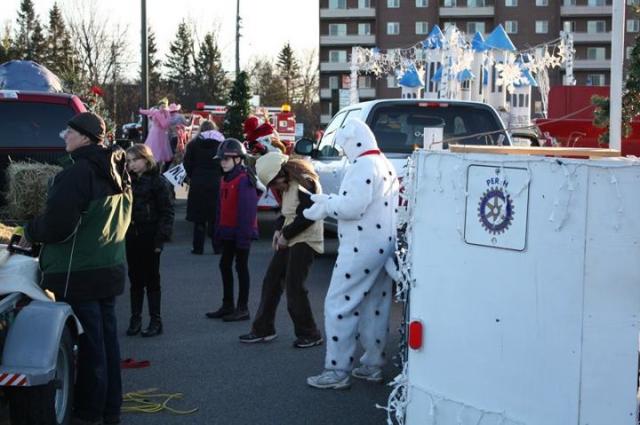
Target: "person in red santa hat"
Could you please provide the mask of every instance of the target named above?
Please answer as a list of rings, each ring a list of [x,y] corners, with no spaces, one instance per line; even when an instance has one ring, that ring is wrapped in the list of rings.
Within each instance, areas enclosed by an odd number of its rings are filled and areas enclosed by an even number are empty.
[[[284,153],[285,149],[284,145],[274,137],[274,127],[268,122],[260,123],[258,117],[252,115],[246,119],[243,125],[243,130],[245,137],[245,144],[250,155],[260,156],[266,154],[269,150],[267,146],[258,139],[268,136],[272,136],[270,140],[271,145]]]

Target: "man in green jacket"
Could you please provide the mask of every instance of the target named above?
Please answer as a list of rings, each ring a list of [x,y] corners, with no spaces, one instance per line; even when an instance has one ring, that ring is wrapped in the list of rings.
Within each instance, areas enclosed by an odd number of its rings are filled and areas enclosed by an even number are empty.
[[[125,235],[131,219],[132,192],[125,164],[125,152],[119,149],[113,150],[104,146],[105,122],[96,114],[86,112],[73,116],[63,134],[68,156],[66,167],[55,177],[49,190],[45,212],[31,221],[25,228],[25,236],[28,241],[43,244],[40,256],[40,267],[42,271],[42,286],[55,294],[57,300],[68,302],[84,328],[85,333],[80,337],[74,407],[74,421],[79,424],[119,424],[122,399],[122,390],[120,370],[120,354],[115,313],[115,297],[123,292],[126,273],[125,250]]]

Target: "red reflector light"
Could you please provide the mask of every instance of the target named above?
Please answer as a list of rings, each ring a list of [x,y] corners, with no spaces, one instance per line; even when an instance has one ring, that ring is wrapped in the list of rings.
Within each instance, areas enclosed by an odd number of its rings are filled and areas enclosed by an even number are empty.
[[[409,323],[408,336],[408,344],[411,349],[417,350],[421,348],[423,343],[423,324],[419,321],[413,321]]]
[[[196,105],[196,109],[199,110],[204,110],[205,106],[205,102],[197,102]]]
[[[420,107],[434,107],[439,108],[437,107],[444,108],[449,106],[448,103],[432,102],[431,102],[421,102],[417,104]]]

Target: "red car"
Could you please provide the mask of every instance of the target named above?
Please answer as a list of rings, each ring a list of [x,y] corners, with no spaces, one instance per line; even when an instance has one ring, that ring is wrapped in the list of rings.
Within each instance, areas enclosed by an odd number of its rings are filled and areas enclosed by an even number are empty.
[[[85,112],[86,108],[78,97],[70,94],[5,90],[0,90],[0,190],[4,188],[4,172],[10,160],[14,161],[31,160],[40,162],[55,163],[65,152],[65,142],[59,135],[71,117],[80,112]]]

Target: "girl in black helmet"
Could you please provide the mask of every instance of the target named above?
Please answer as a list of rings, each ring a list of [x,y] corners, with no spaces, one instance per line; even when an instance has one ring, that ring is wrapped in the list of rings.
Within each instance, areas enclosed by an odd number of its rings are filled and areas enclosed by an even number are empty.
[[[223,141],[220,145],[216,156],[220,161],[223,172],[223,176],[221,180],[214,243],[221,248],[220,268],[223,284],[223,300],[222,305],[217,311],[206,313],[207,318],[221,318],[225,321],[249,320],[248,299],[250,280],[248,265],[248,259],[251,242],[258,238],[257,215],[258,192],[256,188],[255,179],[247,169],[243,163],[246,153],[244,145],[236,139],[230,138]],[[237,306],[234,310],[233,281],[233,272],[232,268],[234,257],[239,284],[239,293]]]

